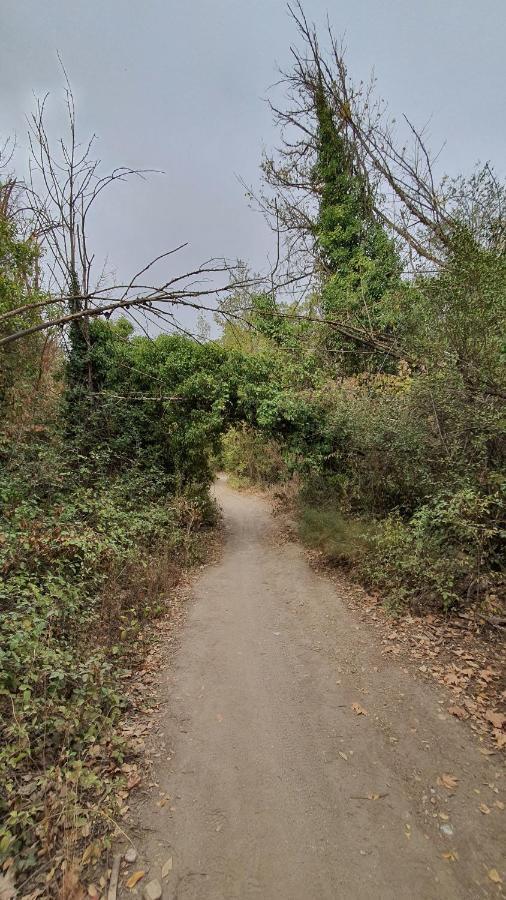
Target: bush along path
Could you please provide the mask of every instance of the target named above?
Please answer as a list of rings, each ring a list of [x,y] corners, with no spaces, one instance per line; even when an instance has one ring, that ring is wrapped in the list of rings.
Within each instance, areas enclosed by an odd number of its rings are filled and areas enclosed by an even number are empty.
[[[203,522],[195,503],[153,495],[152,484],[132,475],[94,489],[75,486],[48,504],[34,502],[33,494],[3,518],[1,612],[2,638],[0,688],[2,748],[0,752],[0,839],[5,885],[16,883],[22,897],[63,895],[81,868],[104,857],[135,781],[136,763],[139,751],[134,735],[121,729],[122,716],[139,700],[126,690],[141,666],[150,641],[152,623],[177,611],[176,588],[185,570],[205,552],[198,528]]]
[[[299,544],[280,537],[266,499],[234,491],[221,479],[215,489],[224,514],[225,542],[222,557],[198,576],[179,638],[155,677],[160,710],[147,742],[150,764],[121,826],[129,839],[120,849],[119,897],[157,895],[190,899],[260,897],[270,900],[348,897],[362,900],[408,896],[416,899],[497,897],[503,883],[504,791],[500,754],[485,755],[466,725],[445,712],[449,691],[426,683],[385,652],[375,633],[349,610],[341,594],[348,589],[312,571]]]

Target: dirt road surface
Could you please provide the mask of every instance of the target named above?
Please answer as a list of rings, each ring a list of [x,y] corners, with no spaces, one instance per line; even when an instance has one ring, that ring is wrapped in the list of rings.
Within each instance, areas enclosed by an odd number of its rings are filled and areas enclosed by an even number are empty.
[[[278,542],[268,503],[260,497],[237,493],[220,480],[215,491],[225,517],[225,547],[220,561],[206,568],[195,584],[194,596],[175,656],[162,675],[164,713],[152,742],[155,786],[139,800],[134,840],[140,855],[132,869],[149,869],[137,888],[139,896],[148,877],[161,879],[161,866],[172,858],[172,868],[163,880],[164,897],[180,900],[242,900],[457,900],[502,896],[502,884],[494,884],[489,873],[504,878],[504,810],[499,756],[485,757],[467,727],[446,715],[443,692],[422,682],[396,662],[381,655],[378,639],[344,605],[334,584],[311,571],[300,545]]]

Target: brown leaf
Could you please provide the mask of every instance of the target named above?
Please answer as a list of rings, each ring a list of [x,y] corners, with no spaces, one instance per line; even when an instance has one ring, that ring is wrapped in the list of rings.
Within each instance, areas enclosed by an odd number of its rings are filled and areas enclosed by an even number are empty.
[[[488,683],[494,678],[495,674],[496,673],[492,670],[487,668],[488,669],[481,670],[479,673],[479,678],[484,681]]]
[[[364,715],[362,716],[367,716],[368,714],[367,710],[364,709],[360,704],[355,702],[351,706],[351,708],[357,716]]]
[[[145,870],[140,870],[133,873],[127,881],[126,885],[131,891],[135,887],[138,882],[145,876]]]
[[[82,887],[79,882],[79,868],[75,863],[71,863],[69,867],[64,873],[59,894],[59,900],[83,900],[85,895]]]
[[[503,732],[496,729],[494,731],[494,735],[496,742],[498,748],[501,749],[506,747],[506,734]]]
[[[444,773],[438,777],[437,782],[448,790],[452,791],[456,789],[458,782],[458,777],[448,773]]]
[[[485,716],[486,720],[495,728],[501,730],[506,724],[506,716],[499,712],[490,709],[486,711]]]
[[[459,706],[450,706],[447,711],[452,715],[459,719],[466,719],[469,717],[468,714],[464,708]]]
[[[93,859],[97,859],[100,854],[100,842],[96,841],[92,841],[84,850],[82,854],[81,860],[81,864],[85,865]]]
[[[483,802],[479,804],[479,810],[485,815],[489,815],[491,811],[489,807]]]
[[[137,773],[135,773],[130,776],[127,782],[127,789],[130,790],[132,789],[139,784],[141,780],[141,776]]]

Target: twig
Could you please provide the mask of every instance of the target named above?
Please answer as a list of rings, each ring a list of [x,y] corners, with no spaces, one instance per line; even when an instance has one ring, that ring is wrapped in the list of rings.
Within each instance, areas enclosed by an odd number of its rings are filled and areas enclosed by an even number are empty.
[[[107,900],[116,900],[118,886],[120,865],[122,857],[122,854],[116,854],[113,862],[110,881],[107,896]]]

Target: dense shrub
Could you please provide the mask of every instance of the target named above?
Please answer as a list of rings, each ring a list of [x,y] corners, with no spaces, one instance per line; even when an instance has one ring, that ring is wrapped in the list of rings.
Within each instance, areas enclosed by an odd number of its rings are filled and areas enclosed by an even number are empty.
[[[125,704],[123,674],[142,656],[143,626],[164,609],[182,568],[196,555],[196,533],[201,525],[214,521],[215,511],[207,489],[212,476],[209,460],[221,429],[226,398],[215,371],[221,353],[178,338],[161,338],[154,342],[133,338],[125,324],[99,324],[91,328],[94,393],[85,390],[80,380],[80,359],[67,361],[63,394],[56,393],[51,406],[30,407],[27,417],[4,417],[0,434],[0,624],[0,713],[1,723],[0,778],[0,852],[3,860],[14,860],[20,880],[38,866],[47,872],[51,856],[58,870],[83,833],[104,835],[109,828],[100,811],[112,815],[126,747],[114,731]]]
[[[352,564],[368,583],[380,589],[391,604],[447,609],[456,603],[482,601],[501,584],[499,544],[504,536],[504,480],[502,474],[504,448],[501,437],[501,406],[494,397],[470,391],[461,373],[450,365],[430,373],[351,377],[336,385],[324,372],[320,386],[291,393],[286,385],[271,384],[269,396],[261,401],[253,430],[235,431],[225,439],[224,463],[231,472],[264,482],[286,479],[295,474],[300,478],[300,531],[309,545],[321,548],[331,560]],[[274,445],[276,466],[270,465]]]
[[[196,500],[167,493],[167,475],[160,469],[134,467],[111,477],[100,464],[100,456],[84,458],[57,434],[38,436],[16,447],[15,455],[4,447],[0,476],[0,568],[2,575],[0,590],[0,711],[2,738],[0,756],[0,848],[4,858],[15,856],[18,873],[41,863],[40,852],[58,852],[66,819],[78,818],[83,824],[96,818],[99,806],[111,806],[111,762],[121,761],[124,750],[119,742],[115,746],[114,728],[125,702],[121,684],[122,675],[140,650],[141,625],[162,610],[179,568],[193,551],[195,529],[210,512]],[[94,765],[90,750],[97,742],[110,744],[111,757]]]
[[[272,484],[282,480],[286,471],[286,466],[278,443],[273,440],[266,439],[258,430],[244,424],[239,427],[231,427],[223,437],[220,461],[226,470],[234,475],[237,481],[255,484]]]
[[[394,513],[377,523],[368,547],[368,551],[359,562],[360,572],[368,583],[382,590],[391,605],[398,609],[407,604],[419,610],[434,608],[448,609],[457,603],[482,601],[502,585],[500,549],[505,533],[500,519],[505,500],[499,493],[489,496],[480,495],[472,488],[464,488],[453,493],[444,492],[433,497],[407,521]]]

